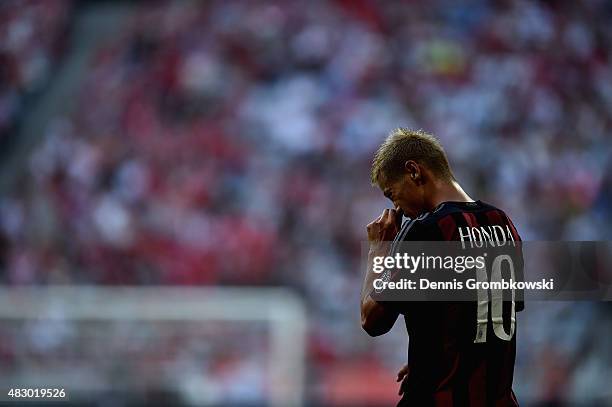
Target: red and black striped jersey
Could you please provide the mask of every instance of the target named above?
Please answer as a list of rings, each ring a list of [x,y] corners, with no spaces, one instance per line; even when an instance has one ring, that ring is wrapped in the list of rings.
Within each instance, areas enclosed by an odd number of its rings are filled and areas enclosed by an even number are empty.
[[[403,315],[409,338],[408,362],[410,371],[402,383],[404,395],[398,406],[519,406],[512,388],[516,349],[515,311],[523,310],[523,302],[511,300],[507,297],[497,305],[497,312],[501,314],[501,319],[492,317],[492,305],[490,301],[423,301],[400,302],[392,304],[384,302],[385,306],[390,306]],[[444,202],[434,210],[404,223],[391,250],[400,250],[401,242],[456,241],[467,247],[478,245],[485,240],[502,239],[518,243],[522,240],[509,217],[501,210],[482,201],[470,202]],[[516,268],[522,279],[523,260],[520,245],[513,244],[506,249],[513,251],[513,258],[517,259]]]

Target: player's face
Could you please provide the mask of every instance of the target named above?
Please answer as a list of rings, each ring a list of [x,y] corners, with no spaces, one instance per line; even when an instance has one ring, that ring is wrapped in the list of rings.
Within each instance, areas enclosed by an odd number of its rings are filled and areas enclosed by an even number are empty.
[[[425,210],[423,195],[423,188],[415,183],[408,174],[400,176],[397,180],[391,181],[383,180],[380,184],[381,189],[386,197],[391,200],[395,209],[401,209],[406,216],[413,218],[417,216]]]

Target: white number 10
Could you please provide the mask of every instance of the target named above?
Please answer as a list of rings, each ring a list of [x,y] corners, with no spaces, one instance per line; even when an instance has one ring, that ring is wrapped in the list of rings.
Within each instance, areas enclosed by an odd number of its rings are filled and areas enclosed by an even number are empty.
[[[503,321],[503,290],[491,288],[491,320],[495,335],[499,338],[506,341],[510,341],[514,335],[515,329],[515,292],[512,288],[511,302],[510,323],[510,333],[505,332]],[[476,337],[473,343],[484,343],[487,339],[487,327],[489,316],[488,308],[489,300],[488,289],[479,288],[477,291],[477,322]],[[514,267],[511,257],[507,255],[500,255],[495,258],[492,265],[491,282],[502,282],[501,267],[503,261],[507,261],[510,267],[511,278],[514,282],[515,276]],[[476,272],[476,278],[478,282],[487,282],[487,273],[485,268],[479,268]]]

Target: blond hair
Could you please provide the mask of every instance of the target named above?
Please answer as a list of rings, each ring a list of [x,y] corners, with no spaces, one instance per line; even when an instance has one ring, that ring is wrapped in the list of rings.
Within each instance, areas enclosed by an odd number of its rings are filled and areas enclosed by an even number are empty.
[[[381,175],[392,182],[405,172],[405,163],[409,160],[413,160],[429,169],[437,176],[446,180],[454,180],[446,154],[442,146],[436,137],[421,130],[413,130],[405,128],[399,128],[392,131],[375,153],[371,170],[371,179],[372,185],[379,185]]]

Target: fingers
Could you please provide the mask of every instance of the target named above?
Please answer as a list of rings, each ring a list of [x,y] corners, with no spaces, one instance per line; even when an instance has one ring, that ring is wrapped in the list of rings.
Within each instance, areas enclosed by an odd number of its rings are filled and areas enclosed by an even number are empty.
[[[399,212],[395,209],[391,209],[385,208],[381,214],[373,223],[395,223]]]
[[[370,241],[375,240],[392,240],[399,229],[397,219],[397,210],[388,208],[383,210],[380,216],[369,224],[366,227],[368,234],[368,238]]]
[[[389,209],[387,215],[386,222],[390,224],[395,224],[397,220],[397,211],[394,209]]]
[[[381,225],[385,224],[389,215],[389,209],[385,209],[378,218],[373,221],[367,225],[367,229],[370,230],[376,225]]]
[[[409,370],[408,365],[406,365],[399,370],[397,380],[398,382],[402,380],[406,375],[408,371]]]
[[[403,392],[403,387],[401,383],[400,383],[399,392],[398,390],[398,395],[402,395],[404,391]],[[404,376],[402,375],[401,379],[399,376],[397,382],[400,382],[401,382]]]
[[[409,370],[408,365],[403,366],[398,373],[397,382],[401,382],[407,374]],[[400,383],[400,386],[398,394],[398,395],[402,396],[404,392],[403,387]]]
[[[384,219],[386,210],[384,210],[379,217],[374,220],[367,225],[367,228],[370,229],[376,224],[380,224],[383,219]]]
[[[384,222],[388,216],[389,209],[384,209],[383,211],[377,220],[377,222]]]

